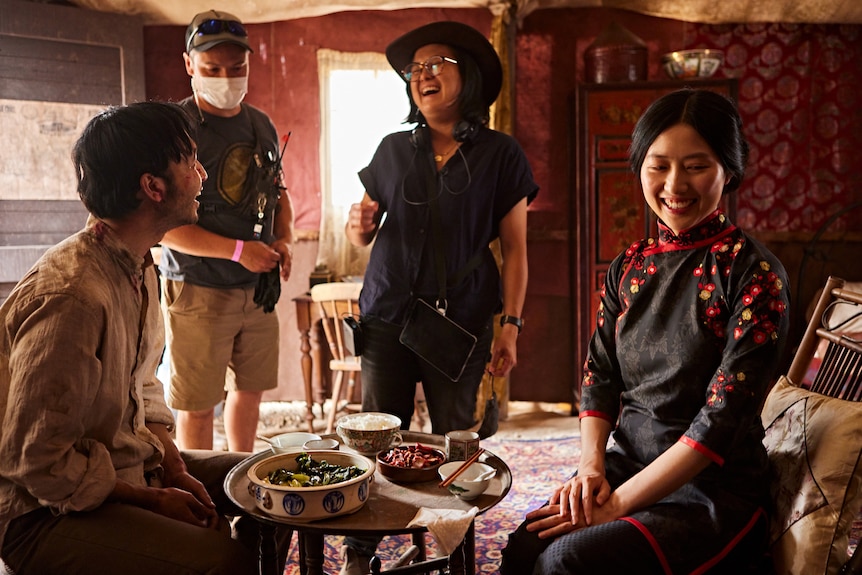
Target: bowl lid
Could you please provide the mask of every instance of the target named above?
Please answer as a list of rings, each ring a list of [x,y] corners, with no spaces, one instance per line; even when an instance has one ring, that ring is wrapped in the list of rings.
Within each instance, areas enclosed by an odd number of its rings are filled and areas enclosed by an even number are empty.
[[[646,49],[646,45],[643,40],[615,21],[609,24],[596,38],[592,44],[587,49],[587,53],[601,48],[626,46]]]

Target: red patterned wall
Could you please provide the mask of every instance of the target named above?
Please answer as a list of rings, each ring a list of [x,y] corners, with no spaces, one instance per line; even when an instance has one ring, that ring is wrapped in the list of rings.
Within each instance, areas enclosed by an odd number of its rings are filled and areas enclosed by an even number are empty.
[[[862,26],[773,24],[751,25],[709,25],[691,24],[686,27],[685,47],[719,47],[725,51],[725,65],[718,73],[739,79],[739,105],[751,147],[750,168],[739,196],[737,223],[748,230],[780,232],[814,232],[838,209],[862,198]],[[862,230],[862,217],[841,218],[831,229]]]

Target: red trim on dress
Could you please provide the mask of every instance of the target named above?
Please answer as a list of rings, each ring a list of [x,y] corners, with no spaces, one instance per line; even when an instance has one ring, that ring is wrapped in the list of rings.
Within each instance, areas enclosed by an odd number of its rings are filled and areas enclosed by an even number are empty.
[[[725,459],[713,451],[702,444],[686,436],[682,436],[679,441],[697,451],[707,457],[719,466],[723,466]]]
[[[579,419],[586,417],[597,417],[607,421],[611,423],[615,422],[610,418],[611,417],[603,412],[594,410],[590,410],[586,411],[579,412]]]
[[[765,514],[763,508],[758,508],[741,531],[716,555],[692,571],[689,575],[702,575],[714,567],[727,556],[754,527],[759,519]],[[625,521],[636,527],[646,538],[653,549],[666,574],[672,575],[672,571],[662,550],[658,543],[646,526],[631,517],[621,517],[620,520]]]
[[[667,559],[658,543],[646,526],[631,517],[621,517],[620,520],[625,521],[636,527],[645,537],[650,545],[653,549],[664,571],[668,575],[672,575],[672,572],[668,563]]]
[[[764,515],[764,509],[758,508],[743,529],[729,542],[727,546],[723,549],[714,557],[696,569],[692,571],[690,575],[700,575],[707,572],[724,559],[755,526],[760,517]]]
[[[675,242],[657,242],[654,247],[645,248],[642,253],[645,258],[658,253],[667,253],[677,251],[696,249],[710,245],[724,237],[731,234],[736,230],[736,226],[731,226],[726,229],[713,236],[699,240],[690,244],[682,244]]]

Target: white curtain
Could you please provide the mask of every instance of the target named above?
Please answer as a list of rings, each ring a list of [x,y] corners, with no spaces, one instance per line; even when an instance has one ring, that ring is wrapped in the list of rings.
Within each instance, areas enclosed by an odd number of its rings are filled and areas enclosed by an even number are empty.
[[[365,192],[356,173],[369,163],[381,139],[391,132],[408,129],[403,123],[409,110],[404,82],[390,67],[384,54],[371,52],[351,53],[322,49],[317,52],[320,84],[321,120],[320,156],[321,160],[321,209],[320,238],[317,267],[326,268],[337,276],[363,276],[371,247],[357,248],[348,242],[344,230],[350,205],[360,201]]]

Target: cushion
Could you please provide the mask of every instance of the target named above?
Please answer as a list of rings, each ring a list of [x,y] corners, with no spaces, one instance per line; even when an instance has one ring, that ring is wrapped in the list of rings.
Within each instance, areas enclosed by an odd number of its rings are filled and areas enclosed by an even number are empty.
[[[848,558],[848,542],[850,529],[862,503],[862,466],[859,459],[862,454],[862,404],[828,397],[792,385],[783,376],[768,394],[761,416],[766,433],[764,443],[770,458],[772,499],[775,506],[771,520],[771,548],[777,575],[805,575],[836,574]]]

